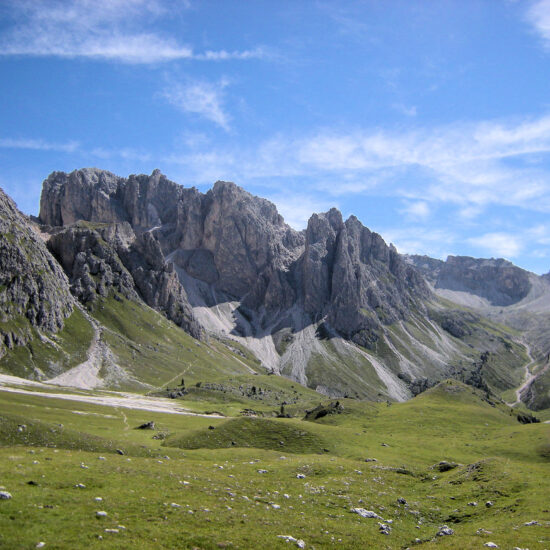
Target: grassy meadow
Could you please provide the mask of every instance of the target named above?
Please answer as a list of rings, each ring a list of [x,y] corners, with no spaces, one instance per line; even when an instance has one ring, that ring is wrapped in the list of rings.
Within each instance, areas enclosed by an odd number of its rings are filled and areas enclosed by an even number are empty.
[[[489,541],[501,548],[550,549],[550,428],[547,423],[520,425],[514,412],[499,402],[488,402],[483,394],[458,382],[446,381],[406,403],[371,403],[342,399],[343,411],[312,421],[303,420],[305,409],[323,401],[304,390],[302,410],[299,401],[289,409],[293,418],[276,418],[277,404],[244,398],[215,400],[216,391],[205,400],[191,394],[178,401],[180,405],[203,416],[161,413],[47,397],[38,392],[23,394],[0,391],[0,484],[13,498],[0,501],[0,548],[33,549],[42,541],[45,548],[149,548],[153,549],[294,548],[303,541],[306,548],[483,548]],[[296,391],[286,379],[264,377],[283,386],[282,391]],[[362,518],[353,508],[375,512],[379,518]],[[254,406],[258,416],[246,417],[238,412]],[[137,426],[154,420],[154,430],[139,430]],[[436,536],[445,524],[455,534]]]

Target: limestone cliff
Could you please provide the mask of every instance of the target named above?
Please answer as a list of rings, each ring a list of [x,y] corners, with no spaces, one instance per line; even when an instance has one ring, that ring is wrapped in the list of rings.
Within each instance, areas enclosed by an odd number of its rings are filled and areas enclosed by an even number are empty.
[[[9,349],[16,345],[24,345],[32,338],[31,327],[53,333],[63,328],[65,319],[71,314],[74,305],[66,275],[47,249],[43,242],[24,215],[19,212],[11,199],[0,189],[0,358]]]

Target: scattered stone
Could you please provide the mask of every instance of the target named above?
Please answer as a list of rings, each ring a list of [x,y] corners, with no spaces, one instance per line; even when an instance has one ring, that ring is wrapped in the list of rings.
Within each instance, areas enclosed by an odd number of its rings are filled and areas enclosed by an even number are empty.
[[[154,430],[155,428],[155,422],[153,421],[149,421],[137,427],[137,429],[146,430]]]
[[[375,458],[365,458],[364,461],[367,462],[377,462],[377,459]]]
[[[18,426],[17,431],[20,433],[26,430],[27,428],[27,426],[23,424],[19,425]]]
[[[27,482],[27,485],[32,486],[38,486],[40,485],[36,482],[32,480]]]
[[[99,518],[107,517],[107,515],[108,515],[106,511],[96,511],[96,517]]]
[[[494,504],[495,503],[491,501],[487,501],[485,504],[486,507],[489,508],[493,506]]]
[[[492,542],[488,542],[484,544],[484,547],[496,548],[500,548],[499,547],[496,543]]]
[[[407,502],[405,498],[401,497],[400,496],[397,500],[398,504],[405,505],[407,505]]]
[[[100,456],[99,455],[98,460],[106,460],[106,458],[102,456]]]
[[[181,505],[180,505],[176,503],[171,503],[170,506],[174,508],[181,508]]]
[[[280,509],[281,507],[280,505],[273,503],[271,504],[272,508],[276,509]]]
[[[80,483],[79,483],[75,485],[75,488],[83,489],[87,487],[84,484]]]
[[[38,548],[42,548],[46,546],[46,543],[41,541],[37,543],[35,547]]]
[[[96,497],[95,496],[94,501],[99,502],[103,501],[103,498],[101,497]]]
[[[215,426],[211,425],[209,425],[208,428],[210,430],[214,430],[215,428]]]
[[[437,469],[438,471],[443,472],[449,471],[459,466],[456,462],[440,461],[440,462],[432,467],[433,469]]]
[[[303,474],[300,473],[296,475],[296,478],[299,479],[304,479],[306,476]]]
[[[108,533],[119,533],[119,529],[113,528],[107,528],[103,530]]]
[[[381,446],[385,447],[389,447],[389,445],[385,443],[381,443]]]
[[[356,513],[362,517],[365,518],[384,519],[379,516],[379,515],[372,511],[364,509],[365,508],[353,508],[352,507],[351,512]]]
[[[287,542],[291,542],[295,543],[298,548],[305,548],[305,543],[303,540],[294,538],[294,537],[287,535],[279,535],[276,537],[284,539]]]
[[[0,491],[0,500],[7,500],[12,498],[12,494],[6,491]]]
[[[492,534],[492,532],[482,528],[479,528],[476,532],[477,535],[487,535]]]
[[[538,521],[534,520],[532,520],[532,521],[524,523],[525,526],[531,526],[540,525]]]
[[[443,525],[439,530],[436,535],[437,536],[449,536],[454,534],[454,530],[450,528],[446,525]]]
[[[470,502],[466,505],[470,506],[474,506],[474,507],[478,505],[479,504],[475,501],[471,501],[473,502]]]
[[[265,474],[269,472],[268,471],[264,469],[260,469],[256,471],[261,474]]]
[[[120,455],[124,455],[125,454],[123,450],[119,449],[116,449],[116,453]]]
[[[388,535],[391,533],[391,527],[388,525],[384,523],[380,522],[378,522],[379,527],[379,531],[381,534]]]

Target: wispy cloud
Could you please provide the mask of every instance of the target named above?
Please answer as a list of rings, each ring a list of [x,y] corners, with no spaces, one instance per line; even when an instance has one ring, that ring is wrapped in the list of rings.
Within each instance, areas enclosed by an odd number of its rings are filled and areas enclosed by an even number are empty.
[[[68,153],[74,153],[79,147],[78,142],[72,141],[64,143],[58,143],[45,141],[41,139],[11,138],[0,138],[0,148],[18,149],[22,149],[42,151],[54,151]]]
[[[229,130],[229,116],[224,109],[224,90],[228,84],[227,80],[223,80],[215,84],[202,81],[190,81],[184,84],[173,84],[165,88],[162,95],[168,102],[183,112],[193,113],[201,116],[215,123],[227,131]]]
[[[529,24],[531,24],[535,31],[542,39],[546,47],[550,49],[550,0],[537,0],[532,2],[526,13],[526,19]]]
[[[440,229],[434,230],[418,225],[414,225],[396,228],[388,228],[381,231],[382,237],[388,242],[392,242],[396,247],[400,253],[413,254],[427,254],[433,257],[444,259],[451,252],[453,245],[458,239],[457,235],[446,229]]]
[[[522,251],[523,247],[522,239],[519,236],[507,233],[494,232],[496,233],[488,233],[468,239],[468,242],[473,245],[481,248],[496,256],[508,258],[514,258]]]
[[[491,205],[504,205],[542,212],[550,212],[550,114],[538,118],[510,121],[484,121],[402,131],[372,129],[354,130],[346,133],[323,130],[303,136],[276,135],[249,148],[218,148],[214,151],[189,151],[185,154],[171,156],[171,161],[199,169],[207,156],[215,159],[216,170],[237,181],[275,181],[278,177],[300,181],[303,188],[309,187],[316,192],[323,191],[334,197],[356,194],[375,194],[403,199],[415,206],[417,216],[425,215],[432,204],[454,205],[464,218],[473,219]],[[191,94],[197,98],[187,102],[189,111],[201,113],[223,127],[228,126],[220,89],[207,87],[204,93],[197,91]],[[182,110],[189,92],[174,90],[173,102],[181,101]]]
[[[80,57],[134,63],[152,63],[188,59],[219,61],[233,59],[245,59],[266,57],[266,51],[259,47],[242,51],[208,51],[201,53],[194,52],[193,48],[159,32],[152,31],[152,22],[186,8],[187,2],[162,0],[75,0],[69,3],[63,0],[47,0],[40,2],[32,0],[19,0],[10,6],[9,13],[14,24],[3,31],[3,37],[0,41],[0,55],[49,56],[68,58]]]
[[[431,211],[429,206],[427,202],[421,201],[414,202],[407,202],[405,206],[399,210],[401,213],[410,218],[423,220],[429,217]]]

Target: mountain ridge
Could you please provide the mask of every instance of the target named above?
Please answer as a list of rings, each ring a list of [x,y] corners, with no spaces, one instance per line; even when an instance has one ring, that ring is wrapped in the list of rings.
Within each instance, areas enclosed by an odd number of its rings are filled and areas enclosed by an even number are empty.
[[[312,215],[304,231],[292,230],[270,201],[256,197],[231,182],[217,182],[205,193],[175,184],[156,169],[151,175],[130,175],[127,179],[99,169],[89,168],[66,173],[54,172],[44,181],[39,219],[49,249],[67,274],[72,294],[97,318],[104,308],[109,308],[108,323],[116,321],[117,302],[143,303],[159,312],[197,339],[224,341],[229,354],[242,349],[252,354],[267,372],[283,375],[332,397],[350,396],[362,399],[405,400],[449,375],[465,380],[478,380],[496,392],[511,391],[521,383],[521,366],[526,362],[524,353],[511,332],[490,324],[477,314],[467,314],[439,297],[432,277],[352,216],[344,221],[338,209]],[[125,351],[118,347],[116,368],[132,371],[134,367]],[[499,290],[498,298],[511,295]]]

